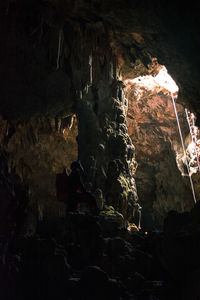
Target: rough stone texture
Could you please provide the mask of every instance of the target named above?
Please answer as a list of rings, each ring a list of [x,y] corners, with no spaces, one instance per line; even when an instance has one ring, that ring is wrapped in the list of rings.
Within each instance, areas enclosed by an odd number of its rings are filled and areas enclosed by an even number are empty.
[[[136,175],[136,181],[139,199],[143,207],[143,213],[142,222],[143,228],[157,228],[162,224],[167,212],[171,210],[178,210],[179,212],[188,211],[193,205],[193,200],[192,193],[186,167],[183,162],[184,157],[173,107],[172,102],[170,97],[162,93],[156,95],[152,95],[147,93],[138,101],[134,93],[135,87],[131,87],[128,91],[129,104],[127,122],[128,120],[128,131],[135,147],[136,155],[136,160],[138,164]],[[187,143],[189,131],[183,108],[179,103],[177,107],[186,147],[188,146]],[[197,174],[191,177],[196,180],[195,187],[197,198],[199,198],[198,188],[198,183]]]
[[[56,196],[55,178],[57,173],[62,173],[65,166],[70,170],[70,163],[78,158],[76,137],[78,133],[77,119],[72,116],[67,118],[60,119],[50,118],[33,118],[30,120],[13,123],[6,122],[2,117],[1,120],[1,125],[3,129],[1,133],[1,142],[0,146],[7,154],[8,174],[15,174],[12,178],[14,183],[28,186],[29,200],[29,214],[27,222],[35,226],[35,223],[38,216],[43,217],[58,214],[59,207],[55,206]]]
[[[104,24],[109,35],[110,46],[114,49],[121,63],[122,71],[125,77],[132,77],[147,73],[152,62],[152,58],[157,58],[160,64],[165,65],[180,87],[180,101],[192,107],[194,111],[199,112],[198,103],[199,93],[198,72],[200,63],[198,54],[199,44],[199,30],[198,3],[194,2],[190,5],[182,2],[181,7],[175,3],[155,1],[125,1],[120,0],[116,1],[111,0],[104,2],[98,0],[88,1],[79,0],[74,3],[70,1],[52,0],[48,2],[17,0],[13,1],[5,0],[1,2],[1,53],[2,65],[1,82],[2,97],[7,101],[1,104],[2,109],[9,114],[29,113],[31,109],[34,113],[49,111],[62,110],[64,105],[70,107],[70,102],[67,98],[70,94],[69,90],[73,85],[70,78],[71,67],[66,58],[71,56],[73,50],[69,38],[67,42],[66,35],[70,37],[70,29],[78,24],[84,27],[87,23],[94,28],[100,22]],[[12,91],[7,93],[8,87],[12,85]],[[76,59],[76,64],[80,64],[80,60]],[[12,104],[12,109],[8,107]],[[55,107],[55,98],[57,99]]]
[[[104,27],[101,23],[96,30],[100,39],[91,44],[91,54],[88,53],[87,61],[86,68],[82,67],[81,72],[85,72],[85,78],[89,78],[86,87],[77,91],[79,96],[77,100],[77,109],[79,125],[79,134],[78,138],[79,152],[79,157],[82,162],[88,176],[87,181],[92,183],[92,189],[102,189],[106,202],[124,215],[128,218],[132,216],[129,212],[128,205],[133,212],[133,204],[137,199],[137,194],[135,184],[133,177],[134,173],[134,147],[129,137],[126,123],[127,103],[124,92],[124,84],[120,81],[115,56],[107,43],[107,34]],[[80,78],[75,86],[80,86]],[[91,30],[89,26],[87,35],[88,37]]]

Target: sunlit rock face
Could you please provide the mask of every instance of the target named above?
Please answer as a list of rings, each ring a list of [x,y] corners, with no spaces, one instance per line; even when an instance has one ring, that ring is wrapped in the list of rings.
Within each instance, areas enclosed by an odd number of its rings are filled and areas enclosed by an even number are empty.
[[[161,76],[155,77],[148,76],[136,79],[127,86],[127,96],[129,100],[128,115],[128,131],[136,150],[136,160],[138,164],[136,175],[136,182],[138,191],[138,195],[143,207],[143,224],[144,228],[159,228],[167,212],[171,210],[177,210],[181,212],[189,210],[193,205],[193,198],[186,166],[184,153],[182,147],[171,97],[166,85],[167,81],[157,80]],[[184,109],[180,104],[176,104],[186,150],[190,142],[189,130]],[[195,190],[198,198],[198,184],[195,182]],[[175,83],[169,87],[176,90]],[[198,175],[192,176],[193,180],[196,181]]]

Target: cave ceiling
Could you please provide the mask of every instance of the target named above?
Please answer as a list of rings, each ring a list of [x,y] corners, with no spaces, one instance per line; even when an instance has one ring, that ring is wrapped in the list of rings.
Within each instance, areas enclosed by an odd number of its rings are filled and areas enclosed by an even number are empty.
[[[60,71],[53,75],[44,72],[34,65],[34,47],[30,39],[27,43],[27,34],[32,27],[32,35],[43,17],[42,13],[47,7],[51,7],[45,18],[46,26],[53,28],[60,28],[65,26],[66,22],[71,25],[79,23],[85,26],[98,27],[98,24],[102,24],[107,32],[110,46],[121,64],[122,79],[132,79],[138,76],[155,73],[158,65],[164,65],[179,87],[179,96],[178,101],[200,115],[200,110],[198,105],[200,93],[199,76],[200,56],[199,52],[200,40],[200,31],[197,2],[190,3],[184,2],[179,5],[166,1],[134,1],[110,0],[106,1],[94,0],[79,0],[75,1],[65,0],[34,1],[18,0],[5,0],[0,3],[1,24],[0,35],[2,40],[0,48],[1,58],[1,89],[2,93],[1,102],[1,111],[14,116],[17,110],[25,111],[29,109],[28,101],[35,104],[31,106],[35,111],[39,110],[44,111],[52,108],[60,110],[64,102],[64,98],[69,97],[68,92],[72,87],[69,79],[64,72]],[[29,77],[29,73],[36,74],[40,73],[41,83],[33,84],[35,75]],[[27,101],[22,100],[31,84],[32,88]],[[23,50],[27,61],[30,57],[33,63],[27,67],[23,57]],[[12,27],[18,27],[19,31],[15,38],[9,34],[16,29]],[[55,107],[52,94],[61,99]],[[40,56],[35,58],[37,62],[45,59],[40,51]],[[48,89],[46,85],[53,82],[55,88]],[[43,96],[43,105],[42,110],[39,96]],[[46,84],[41,79],[48,77]],[[14,15],[15,23],[11,23]],[[18,73],[15,69],[20,70],[20,76]],[[21,87],[15,89],[17,85]],[[59,82],[56,86],[55,82]]]

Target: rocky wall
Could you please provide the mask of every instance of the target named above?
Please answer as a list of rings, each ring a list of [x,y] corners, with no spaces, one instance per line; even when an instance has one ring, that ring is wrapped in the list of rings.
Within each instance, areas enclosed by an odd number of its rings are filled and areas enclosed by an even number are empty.
[[[129,90],[128,94],[129,104],[127,120],[128,124],[128,130],[131,138],[135,146],[136,155],[136,159],[138,166],[136,173],[136,181],[138,192],[139,200],[142,204],[143,210],[142,225],[144,229],[155,229],[161,228],[164,218],[169,211],[174,210],[181,212],[188,211],[193,207],[194,203],[183,151],[181,144],[180,138],[172,102],[171,97],[162,92],[153,94],[153,92],[144,94],[139,101],[133,91],[136,87],[132,87],[132,92]],[[176,104],[179,117],[186,149],[189,143],[189,130],[185,114],[184,109],[180,104]],[[192,176],[194,184],[197,200],[199,199],[198,186],[198,174]]]
[[[56,173],[63,173],[63,168],[67,167],[69,172],[71,162],[77,159],[78,154],[78,150],[76,138],[78,133],[77,119],[73,115],[66,118],[34,118],[25,121],[11,122],[5,121],[1,116],[1,128],[6,128],[1,133],[1,142],[0,149],[5,152],[6,158],[5,163],[7,166],[7,175],[14,186],[16,184],[22,188],[26,187],[27,196],[29,200],[26,204],[27,206],[23,208],[29,211],[26,218],[27,230],[34,231],[36,224],[38,218],[43,218],[61,214],[65,212],[65,208],[56,205]],[[64,210],[64,212],[59,212],[59,209]],[[18,199],[20,205],[20,199]],[[23,202],[23,197],[21,201]]]

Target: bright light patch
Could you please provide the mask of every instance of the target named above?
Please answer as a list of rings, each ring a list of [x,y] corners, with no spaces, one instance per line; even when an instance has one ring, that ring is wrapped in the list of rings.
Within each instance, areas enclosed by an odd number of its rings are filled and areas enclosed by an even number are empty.
[[[146,92],[153,94],[158,93],[162,91],[165,94],[177,93],[179,89],[175,82],[172,78],[168,73],[166,68],[163,66],[159,72],[155,77],[151,75],[142,76],[129,80],[129,79],[125,81],[126,86],[134,86],[135,88],[134,94],[135,94],[137,100],[140,100],[145,93]]]
[[[170,75],[168,73],[166,67],[163,66],[162,68],[157,75],[156,77],[155,75],[155,81],[161,86],[167,90],[173,93],[179,92],[178,91],[179,89],[177,85]]]
[[[196,144],[193,142],[191,142],[188,147],[187,149],[187,153],[189,165],[190,175],[194,174],[198,172],[198,164],[197,159]]]
[[[196,155],[196,149],[195,151],[196,147],[196,145],[193,140],[189,145],[187,149],[191,157],[195,155]]]

